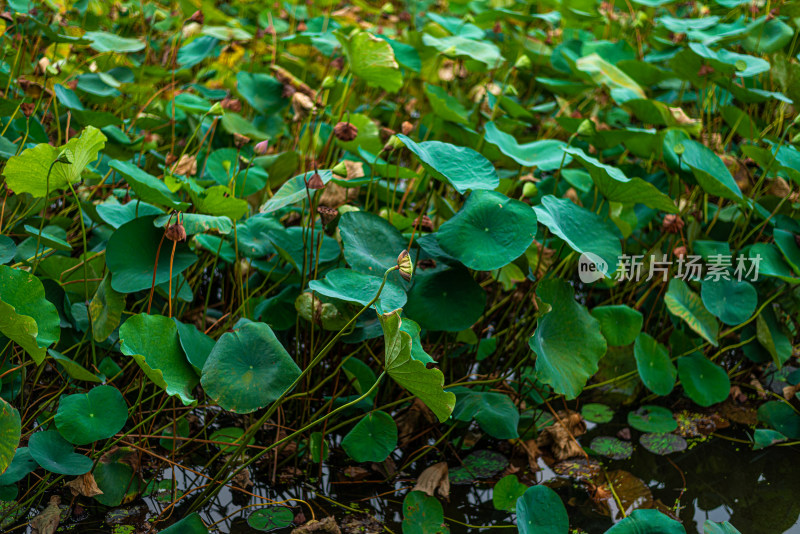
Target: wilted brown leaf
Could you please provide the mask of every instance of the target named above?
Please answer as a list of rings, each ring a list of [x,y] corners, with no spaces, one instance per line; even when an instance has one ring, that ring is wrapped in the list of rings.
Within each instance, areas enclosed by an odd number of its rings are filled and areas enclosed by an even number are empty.
[[[427,467],[418,477],[417,482],[412,491],[422,491],[432,497],[436,491],[445,499],[449,499],[449,494],[450,488],[448,467],[446,462],[440,462]]]
[[[585,454],[582,448],[574,438],[582,434],[586,431],[586,426],[580,414],[573,412],[568,413],[562,412],[558,412],[558,419],[550,426],[543,428],[536,441],[537,447],[549,447],[554,458],[559,461]]]
[[[58,527],[60,520],[60,516],[61,512],[60,508],[61,498],[55,495],[50,497],[49,505],[37,516],[29,523],[32,529],[32,534],[54,534]]]
[[[292,530],[292,534],[306,534],[314,532],[316,533],[341,534],[341,531],[335,520],[331,515],[319,521],[312,519],[303,525]]]
[[[92,473],[88,473],[81,475],[66,484],[74,496],[81,495],[87,497],[104,494],[97,485]]]

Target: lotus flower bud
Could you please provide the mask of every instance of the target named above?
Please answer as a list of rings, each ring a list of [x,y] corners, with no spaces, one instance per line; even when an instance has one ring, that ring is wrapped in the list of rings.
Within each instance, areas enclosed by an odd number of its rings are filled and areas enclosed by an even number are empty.
[[[262,156],[266,154],[268,149],[269,143],[267,139],[256,144],[254,148],[254,152],[258,155]]]
[[[348,122],[338,122],[334,128],[334,134],[336,138],[344,142],[348,142],[353,140],[358,136],[358,131],[357,127],[352,124]]]
[[[403,279],[410,282],[413,272],[413,264],[410,258],[410,256],[407,250],[403,250],[400,254],[397,259],[397,264],[399,268],[399,272]]]
[[[525,182],[523,186],[523,196],[526,198],[531,198],[537,194],[538,189],[535,183],[531,182]]]
[[[345,161],[341,161],[338,163],[331,169],[333,174],[335,174],[338,176],[346,177],[347,175],[347,167]]]

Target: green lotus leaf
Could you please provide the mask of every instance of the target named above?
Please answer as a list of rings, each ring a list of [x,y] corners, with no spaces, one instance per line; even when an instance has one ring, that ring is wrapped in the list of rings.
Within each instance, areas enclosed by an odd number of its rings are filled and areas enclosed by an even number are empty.
[[[178,396],[185,405],[193,403],[191,391],[198,382],[198,376],[184,356],[178,342],[178,332],[174,320],[163,316],[143,313],[132,316],[124,322],[120,329],[121,352],[133,358],[151,380],[169,394]]]
[[[655,433],[664,433],[671,432],[677,429],[678,425],[671,411],[663,407],[651,405],[646,405],[628,413],[627,421],[630,426],[642,432]]]
[[[681,162],[690,168],[701,187],[709,194],[735,201],[741,201],[743,197],[740,189],[730,172],[721,159],[710,149],[698,142],[688,139],[681,143],[684,149],[681,155]]]
[[[453,414],[453,418],[459,421],[468,422],[474,419],[480,425],[481,429],[491,436],[498,439],[511,439],[520,437],[517,429],[520,417],[518,409],[507,395],[499,393],[478,391],[474,391],[463,387],[458,387],[447,390],[456,395],[456,404]]]
[[[687,449],[688,445],[684,438],[674,433],[647,433],[640,436],[639,442],[644,448],[651,452],[662,456],[677,452],[681,452]]]
[[[309,195],[313,197],[316,191],[307,189],[307,183],[316,172],[319,175],[325,185],[332,179],[332,172],[329,170],[320,170],[318,171],[311,171],[295,176],[284,183],[264,205],[260,209],[261,213],[271,213],[283,208],[302,201],[308,201]],[[239,217],[233,217],[231,218],[238,219]]]
[[[602,456],[615,460],[621,460],[630,458],[633,453],[633,447],[631,443],[623,441],[614,437],[600,436],[593,439],[590,444],[590,448],[596,453]]]
[[[403,77],[391,46],[388,42],[365,31],[359,31],[354,35],[346,36],[342,34],[337,35],[348,61],[351,70],[353,74],[363,79],[368,85],[381,88],[390,92],[397,92],[403,86]]]
[[[581,207],[566,199],[560,199],[548,194],[541,199],[541,204],[534,208],[539,222],[545,226],[555,235],[562,239],[574,250],[579,253],[589,253],[596,257],[590,257],[600,271],[607,276],[611,276],[616,270],[622,250],[616,228],[611,224],[592,212]]]
[[[639,375],[646,387],[655,394],[665,396],[672,392],[678,372],[670,358],[668,349],[646,333],[642,332],[636,337],[634,348],[634,354]]]
[[[392,416],[382,411],[375,411],[367,414],[343,437],[341,445],[348,456],[357,462],[382,462],[387,459],[393,450],[397,447],[398,433],[397,426]]]
[[[193,213],[182,213],[180,216],[180,221],[186,232],[187,236],[198,234],[205,232],[213,232],[217,234],[226,235],[230,234],[233,230],[233,222],[229,217],[223,216],[215,216]],[[168,224],[175,224],[176,220],[174,216],[170,222],[170,216],[165,214],[158,217],[154,222],[155,227],[162,228]]]
[[[580,71],[586,74],[598,85],[603,85],[608,87],[616,101],[622,102],[636,98],[645,99],[646,95],[641,87],[623,71],[612,64],[607,62],[596,53],[575,60],[575,67]]]
[[[537,224],[536,214],[527,204],[493,191],[475,191],[469,197],[457,214],[442,225],[435,235],[439,244],[444,251],[471,269],[488,271],[501,268],[522,255],[532,243],[536,234]]]
[[[477,322],[483,313],[486,302],[486,293],[464,267],[455,268],[430,272],[420,272],[414,275],[414,283],[408,294],[408,300],[405,310],[406,314],[425,329],[457,332],[467,329]]]
[[[135,193],[138,200],[154,204],[165,206],[169,208],[180,210],[186,209],[190,204],[181,201],[176,194],[171,191],[163,181],[141,169],[131,162],[118,160],[113,160],[109,163],[109,167],[120,173],[125,179]]]
[[[628,345],[634,342],[642,329],[643,321],[643,317],[641,313],[625,305],[609,305],[605,306],[597,306],[591,310],[591,315],[599,321],[601,330],[608,343],[609,346],[623,346]]]
[[[793,350],[791,341],[789,337],[782,329],[775,316],[774,310],[770,308],[766,308],[756,319],[756,336],[759,343],[767,352],[776,366],[779,368],[791,357]]]
[[[190,192],[192,202],[197,210],[210,215],[218,217],[226,217],[234,221],[238,220],[249,212],[249,206],[246,200],[240,199],[233,196],[227,186],[220,185],[207,188],[202,194],[198,194],[193,191]]]
[[[800,274],[800,249],[795,240],[794,234],[785,230],[776,228],[773,232],[773,236],[775,243],[786,261],[792,268],[795,274]]]
[[[522,497],[528,488],[528,486],[520,482],[516,475],[511,474],[504,477],[496,483],[492,491],[492,500],[495,509],[510,512],[515,512],[518,499]]]
[[[253,108],[263,115],[270,115],[280,110],[289,104],[289,100],[283,96],[283,84],[273,77],[262,73],[252,73],[245,71],[239,71],[236,76],[237,84],[237,90]]]
[[[276,400],[290,388],[295,380],[300,376],[300,369],[277,338],[270,327],[264,323],[247,323],[235,331],[226,333],[219,339],[205,362],[201,378],[201,382],[207,394],[225,409],[237,413],[249,413],[259,409]]]
[[[91,319],[92,329],[94,339],[98,342],[105,341],[114,331],[120,325],[122,313],[125,309],[125,295],[114,290],[111,286],[111,277],[107,275],[100,284],[88,307],[89,315]]]
[[[402,237],[399,231],[386,220],[374,214],[359,211],[346,213],[341,217],[338,228],[341,235],[344,251],[344,257],[347,262],[354,270],[382,277],[385,271],[396,264],[398,255],[408,246],[408,241]]]
[[[63,368],[67,375],[76,380],[99,383],[103,381],[100,377],[88,370],[80,364],[56,351],[52,349],[47,350],[49,356]]]
[[[562,141],[553,139],[544,139],[521,144],[511,135],[500,130],[493,121],[485,124],[485,141],[498,147],[501,152],[523,166],[534,167],[546,171],[551,171],[567,165],[572,161],[572,157],[561,150],[568,145]]]
[[[357,272],[351,269],[336,269],[328,272],[323,280],[314,280],[309,283],[309,288],[316,293],[332,298],[358,303],[365,307],[375,296],[382,283],[382,278]],[[379,299],[376,303],[383,309],[388,311],[402,308],[407,302],[405,291],[388,281],[384,286]]]
[[[65,240],[66,234],[63,229],[57,226],[46,226],[40,229],[28,225],[24,225],[25,233],[32,237],[43,246],[49,247],[55,250],[66,251],[68,252],[72,250],[72,246]]]
[[[33,458],[28,447],[18,447],[13,454],[13,459],[7,467],[0,477],[0,487],[6,487],[15,483],[21,480],[38,467],[38,463]]]
[[[209,532],[203,521],[197,513],[192,513],[168,527],[160,531],[161,534],[208,534]]]
[[[103,31],[93,31],[84,33],[83,38],[91,41],[91,47],[99,52],[111,52],[120,53],[137,52],[145,48],[145,43],[137,39],[123,37],[116,34]]]
[[[442,505],[435,497],[432,497],[421,491],[411,491],[405,497],[403,503],[403,515],[402,530],[404,534],[449,534],[450,530],[444,523],[444,517]]]
[[[529,340],[529,346],[536,354],[536,371],[540,380],[553,387],[554,391],[571,399],[577,397],[590,377],[598,371],[598,363],[607,350],[607,342],[600,332],[600,324],[584,307],[575,301],[573,288],[565,281],[558,279],[548,279],[541,282],[536,292],[539,299],[551,308],[539,317],[538,323],[533,335]],[[539,304],[540,314],[545,305]]]
[[[664,301],[670,313],[681,319],[693,330],[713,345],[718,346],[717,341],[719,326],[715,318],[705,307],[700,297],[690,289],[686,282],[677,278],[669,281],[668,289],[664,297]]]
[[[426,404],[442,423],[449,418],[455,406],[456,398],[454,394],[443,390],[444,377],[441,371],[435,368],[427,368],[425,364],[411,357],[412,337],[400,328],[402,322],[398,309],[390,313],[379,316],[384,333],[385,347],[385,353],[384,366],[388,375],[400,385],[416,396]]]
[[[448,36],[440,38],[435,37],[426,33],[422,35],[424,45],[430,47],[434,48],[443,54],[455,57],[463,57],[483,63],[487,68],[495,68],[500,66],[505,61],[498,47],[493,43],[484,39],[480,40],[471,39],[460,35]]]
[[[640,178],[635,177],[630,178],[619,168],[604,164],[595,158],[588,156],[582,149],[566,147],[562,149],[581,163],[589,173],[598,189],[609,201],[626,204],[631,203],[640,203],[652,208],[670,213],[677,213],[678,209],[672,199],[660,191],[652,184]]]
[[[92,126],[87,126],[79,137],[74,137],[61,147],[54,147],[46,142],[27,149],[20,154],[12,157],[8,160],[3,171],[7,185],[16,193],[28,193],[37,198],[44,198],[48,191],[48,171],[49,173],[49,192],[66,189],[80,179],[82,172],[88,164],[94,162],[105,145],[107,138],[101,131]],[[60,154],[68,151],[71,155],[71,163],[56,162]]]
[[[466,109],[457,98],[450,96],[444,88],[426,83],[424,87],[424,90],[434,112],[447,121],[463,124],[469,124],[469,110]]]
[[[248,516],[247,522],[250,527],[260,531],[269,531],[289,527],[293,522],[295,516],[291,509],[283,506],[272,506],[257,510]]]
[[[177,54],[176,61],[183,69],[188,69],[198,64],[207,58],[219,54],[215,53],[219,40],[211,36],[201,36],[192,40],[190,43],[182,45]]]
[[[581,415],[585,420],[596,423],[607,423],[613,420],[614,413],[613,409],[604,404],[596,403],[586,403],[581,408]]]
[[[9,237],[4,235],[0,235],[0,264],[4,264],[10,262],[14,258],[17,249],[16,245],[13,240]]]
[[[128,418],[128,407],[120,391],[112,386],[102,385],[94,388],[85,394],[66,395],[61,397],[55,417],[55,422],[59,432],[67,441],[75,445],[85,445],[112,437],[123,428]]]
[[[25,271],[0,264],[0,332],[25,350],[38,365],[45,360],[47,347],[58,341],[60,337],[60,320],[56,307],[45,297],[45,290],[39,278]]]
[[[21,421],[19,412],[10,404],[1,398],[0,399],[0,475],[4,474],[11,464],[14,458],[21,436]]]
[[[659,511],[655,509],[638,509],[633,511],[630,515],[605,532],[608,534],[686,534],[686,531],[682,524]]]
[[[763,59],[757,57],[744,54],[735,53],[725,49],[713,50],[704,44],[698,43],[690,43],[689,48],[693,53],[707,60],[710,60],[711,65],[719,70],[722,67],[726,67],[731,71],[735,71],[736,77],[751,77],[769,70],[770,66],[769,62]]]
[[[730,393],[730,381],[726,371],[720,366],[707,358],[698,351],[685,356],[678,358],[677,364],[678,370],[678,377],[687,395],[696,403],[702,406],[707,407],[726,400]]]
[[[469,484],[478,479],[486,479],[495,476],[508,466],[508,459],[503,455],[497,452],[488,450],[479,450],[470,454],[462,461],[460,466],[451,469],[449,473],[450,482],[453,484]]]
[[[135,450],[128,448],[119,448],[114,451],[106,453],[95,466],[92,474],[98,487],[103,493],[93,497],[96,501],[105,506],[115,507],[136,497],[143,488],[144,484],[134,472],[131,466],[131,456],[135,454]]]
[[[178,333],[179,341],[186,358],[198,374],[202,371],[203,367],[215,344],[214,339],[197,329],[196,325],[183,323],[174,318]]]
[[[750,318],[758,305],[758,297],[757,292],[753,285],[744,280],[728,279],[721,278],[717,280],[706,278],[701,285],[701,299],[707,309],[724,323],[730,325],[738,325]]]
[[[438,141],[427,141],[416,143],[408,137],[402,134],[396,135],[404,145],[419,158],[424,168],[432,175],[438,179],[448,183],[462,194],[469,190],[493,190],[499,186],[499,178],[495,169],[491,162],[482,155],[473,149]]]
[[[777,431],[769,429],[755,429],[753,433],[753,450],[759,450],[783,442],[787,441],[787,438],[781,433]]]
[[[566,510],[561,499],[555,491],[545,485],[537,485],[529,488],[518,500],[516,505],[517,519],[517,528],[521,534],[537,534],[541,533],[554,534],[569,534],[569,522]]]
[[[139,217],[121,226],[109,238],[106,250],[106,263],[112,274],[111,283],[112,289],[120,293],[131,293],[151,288],[153,281],[153,274],[158,254],[158,264],[156,269],[155,284],[159,285],[169,281],[171,271],[173,278],[173,291],[177,287],[178,275],[194,264],[198,258],[185,243],[163,239],[164,231],[152,225],[156,216]],[[172,243],[176,244],[174,257],[170,268]]]
[[[71,476],[77,476],[87,473],[92,469],[93,463],[91,459],[80,454],[76,454],[71,444],[64,439],[56,430],[36,432],[30,437],[28,447],[31,457],[44,469],[53,473]]]
[[[790,404],[782,400],[780,401],[769,401],[763,404],[759,407],[757,412],[758,420],[790,439],[795,440],[800,439],[800,417]]]

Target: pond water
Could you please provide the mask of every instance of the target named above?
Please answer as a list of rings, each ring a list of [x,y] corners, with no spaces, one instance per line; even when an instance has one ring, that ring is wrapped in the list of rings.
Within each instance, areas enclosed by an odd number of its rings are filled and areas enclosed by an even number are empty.
[[[651,492],[653,501],[670,507],[680,503],[678,515],[689,533],[702,533],[704,520],[729,521],[744,534],[800,534],[800,449],[793,447],[775,447],[753,452],[748,445],[719,438],[713,438],[697,444],[685,452],[670,455],[668,460],[637,447],[631,460],[603,461],[607,470],[624,470],[642,480]],[[298,479],[288,484],[271,486],[268,474],[257,472],[253,479],[255,486],[249,489],[253,494],[275,501],[299,498],[309,502],[317,519],[331,514],[341,521],[356,509],[370,514],[394,533],[402,532],[402,499],[414,482],[413,477],[402,477],[392,484],[383,483],[373,470],[365,481],[343,480],[342,466],[309,466],[309,474],[315,477],[303,482]],[[443,502],[445,515],[453,533],[478,531],[478,526],[509,526],[508,532],[513,532],[513,516],[493,509],[491,485],[487,484],[452,485],[450,503]],[[599,513],[584,487],[558,476],[540,460],[541,470],[536,474],[537,482],[548,481],[559,493],[567,504],[571,525],[591,534],[602,534],[614,523],[610,516]],[[246,518],[256,508],[240,509],[264,500],[225,489],[200,513],[207,524],[216,523],[221,532],[244,534],[259,532],[247,526]],[[141,524],[147,518],[158,514],[168,506],[169,500],[152,495],[125,507],[134,513],[122,523]],[[126,532],[121,529],[114,531],[104,521],[105,510],[91,509],[66,529],[81,532]],[[177,468],[174,473],[178,489],[184,491],[207,482],[202,476]],[[622,426],[611,424],[592,427],[580,440],[584,445],[597,435],[612,435]],[[310,519],[312,514],[305,504],[295,502],[294,511]],[[413,466],[407,471],[415,476],[425,465]],[[172,478],[173,470],[164,470],[164,479]],[[174,511],[176,516],[184,511],[179,505]],[[288,533],[292,528],[273,531]]]

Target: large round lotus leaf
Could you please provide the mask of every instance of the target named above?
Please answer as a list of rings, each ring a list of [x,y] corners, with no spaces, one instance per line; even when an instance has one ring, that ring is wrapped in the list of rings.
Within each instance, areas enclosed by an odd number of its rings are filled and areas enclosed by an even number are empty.
[[[29,451],[34,460],[43,468],[53,473],[74,476],[85,474],[91,470],[93,463],[91,459],[85,456],[75,453],[73,447],[55,430],[35,432],[30,438],[28,445]]]
[[[707,309],[724,323],[730,325],[738,325],[750,318],[757,307],[758,301],[758,295],[753,285],[746,281],[739,281],[735,279],[726,280],[722,279],[715,281],[711,279],[707,279],[702,282],[701,291],[701,299]]]
[[[636,509],[628,516],[608,530],[604,534],[686,534],[686,531],[682,524],[674,520],[656,509]]]
[[[112,288],[121,293],[130,293],[151,288],[153,280],[153,274],[157,252],[164,233],[163,229],[157,228],[152,224],[156,216],[148,216],[136,219],[123,225],[112,234],[108,241],[106,251],[106,263],[112,274]],[[175,278],[197,261],[197,257],[184,242],[178,242],[172,264],[172,274]],[[155,283],[159,285],[170,280],[170,259],[173,242],[164,238],[160,251]]]
[[[626,459],[631,457],[633,452],[633,447],[631,443],[623,441],[614,437],[600,436],[593,439],[590,444],[590,448],[599,455],[604,456],[611,459],[618,460]]]
[[[449,530],[444,524],[444,518],[442,505],[438,499],[430,496],[421,491],[411,491],[406,496],[403,502],[403,513],[402,532],[405,534],[449,534]]]
[[[677,370],[671,360],[667,348],[646,333],[642,332],[637,336],[634,346],[634,354],[639,375],[647,388],[658,395],[664,396],[669,394],[674,387]]]
[[[19,412],[12,406],[0,397],[0,476],[4,473],[11,464],[14,458],[15,452],[20,440],[21,434],[21,421]]]
[[[715,318],[705,307],[700,297],[690,289],[686,282],[674,277],[669,283],[667,292],[664,297],[664,301],[670,313],[683,320],[693,330],[713,345],[718,346],[717,338],[719,326]]]
[[[349,269],[336,269],[328,272],[323,280],[314,280],[309,283],[309,288],[319,294],[332,298],[358,303],[365,307],[375,296],[382,283],[382,277],[365,274]],[[402,308],[406,303],[407,299],[405,291],[393,283],[387,281],[382,290],[379,302],[381,308],[388,311]]]
[[[598,363],[607,350],[607,343],[600,331],[598,321],[590,315],[586,308],[575,301],[573,288],[568,282],[558,279],[548,279],[541,282],[537,290],[537,295],[541,301],[539,307],[541,315],[533,335],[529,340],[529,346],[537,355],[535,367],[540,380],[553,387],[554,391],[572,399],[578,396],[589,378],[598,371]]]
[[[596,423],[608,423],[613,419],[614,413],[613,409],[604,404],[596,403],[587,403],[581,407],[581,415],[585,420]]]
[[[102,385],[94,388],[85,394],[75,394],[61,397],[55,418],[55,422],[59,432],[69,442],[76,445],[84,445],[112,437],[124,427],[128,417],[128,409],[122,394],[114,387],[107,385]]]
[[[643,322],[643,317],[641,313],[625,305],[610,305],[594,307],[591,311],[591,315],[600,322],[601,331],[606,339],[609,346],[624,346],[633,343],[642,328]]]
[[[459,421],[468,422],[475,418],[482,430],[491,436],[498,439],[511,439],[519,437],[518,426],[520,417],[518,408],[505,393],[475,391],[468,388],[457,387],[449,390],[455,394],[457,399],[456,406],[453,412],[453,418]]]
[[[383,462],[397,446],[398,435],[397,426],[393,418],[384,411],[376,411],[365,415],[350,431],[343,439],[341,445],[350,458],[358,462]]]
[[[354,270],[382,277],[385,271],[396,264],[398,255],[408,246],[408,240],[404,239],[398,230],[383,218],[371,213],[358,211],[359,212],[348,212],[341,216],[338,227],[344,248],[344,256],[346,261]]]
[[[672,412],[666,408],[652,405],[646,405],[628,413],[628,424],[632,427],[643,432],[656,432],[658,433],[671,432],[678,428],[677,422],[674,418]]]
[[[493,488],[492,493],[492,499],[495,509],[504,511],[515,512],[518,499],[524,494],[528,487],[526,484],[520,482],[516,475],[511,474],[504,477],[497,482]]]
[[[696,403],[702,406],[707,407],[726,400],[730,393],[730,381],[726,371],[720,366],[707,358],[698,351],[687,356],[678,358],[678,377],[687,395]]]
[[[558,169],[562,165],[567,166],[572,160],[571,156],[565,153],[561,148],[567,146],[565,142],[553,139],[544,139],[522,144],[517,141],[513,136],[498,129],[494,122],[490,122],[485,125],[486,142],[496,145],[502,153],[510,157],[520,165],[528,167],[535,167],[545,171]]]
[[[198,376],[184,356],[178,342],[178,331],[174,320],[164,316],[144,314],[138,314],[125,321],[120,328],[121,350],[123,354],[133,357],[148,377],[157,385],[171,395],[177,395],[186,406],[194,401],[190,392],[198,382]]]
[[[192,513],[169,527],[159,532],[162,534],[208,534],[209,530],[205,525],[203,521],[197,513]]]
[[[218,340],[203,368],[201,382],[207,394],[226,410],[238,413],[249,413],[259,409],[274,401],[287,391],[300,374],[300,369],[277,339],[269,326],[264,323],[248,323],[233,332],[226,333]]]
[[[517,526],[520,534],[569,534],[569,519],[565,508],[561,499],[555,491],[544,485],[531,486],[518,500],[516,505],[517,517]]]
[[[46,348],[60,338],[60,321],[58,313],[54,305],[46,299],[44,287],[37,277],[25,271],[0,264],[0,333],[19,345],[39,364],[43,361],[46,355]]]
[[[639,440],[641,445],[650,452],[660,455],[665,455],[686,450],[688,445],[685,439],[681,436],[671,433],[647,433],[640,436]]]
[[[397,137],[419,158],[426,170],[438,179],[450,183],[461,195],[468,190],[493,190],[499,186],[499,178],[495,169],[491,162],[482,155],[471,148],[462,147],[439,141],[428,141],[417,143],[401,133]]]
[[[19,447],[14,454],[12,462],[0,477],[0,486],[7,486],[16,483],[38,467],[38,465],[31,455],[28,447]]]
[[[575,204],[569,200],[556,198],[550,194],[541,198],[541,204],[534,208],[540,223],[547,227],[552,233],[562,239],[574,250],[579,253],[589,253],[593,256],[588,256],[595,264],[598,270],[607,276],[611,276],[616,271],[618,262],[622,252],[618,231],[612,223],[603,219],[596,214]]]
[[[428,274],[421,272],[415,276],[414,284],[409,292],[405,313],[424,329],[456,332],[469,328],[481,318],[486,302],[486,293],[472,277],[466,268],[457,267]]]
[[[508,459],[498,452],[486,450],[478,450],[464,458],[461,466],[450,469],[450,482],[454,484],[463,484],[470,483],[477,479],[483,479],[492,477],[504,469],[508,464]]]
[[[437,240],[444,251],[471,269],[480,270],[492,270],[501,268],[523,254],[532,243],[537,229],[537,220],[535,212],[526,204],[520,201],[511,199],[500,193],[492,191],[476,191],[471,194],[458,213],[442,225],[436,234]]]
[[[761,405],[758,410],[758,420],[776,430],[788,438],[793,440],[800,439],[800,417],[788,402],[780,401],[770,401]]]
[[[261,531],[269,531],[290,526],[294,520],[294,514],[291,509],[283,506],[275,506],[257,510],[250,515],[247,520],[248,525],[252,528]]]

